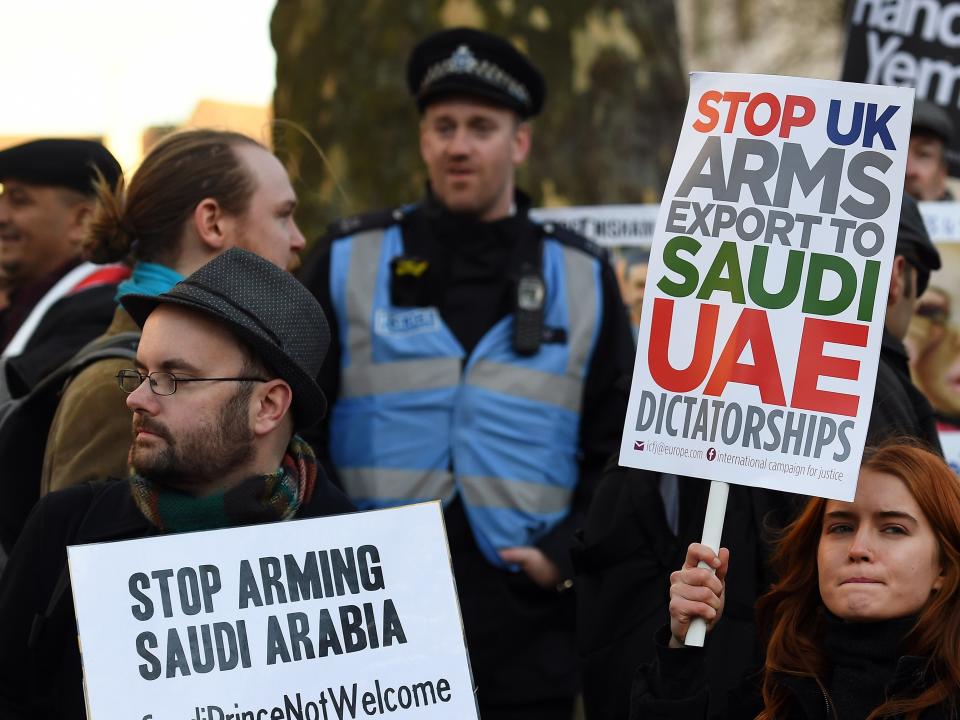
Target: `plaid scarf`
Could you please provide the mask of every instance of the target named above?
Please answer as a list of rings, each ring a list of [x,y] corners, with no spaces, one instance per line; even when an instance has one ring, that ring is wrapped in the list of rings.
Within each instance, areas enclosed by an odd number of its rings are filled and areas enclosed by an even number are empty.
[[[289,519],[295,515],[302,504],[310,500],[315,486],[317,475],[316,458],[310,445],[294,434],[279,469],[274,473],[250,477],[231,489],[205,497],[195,497],[179,491],[160,486],[131,471],[129,479],[133,500],[148,521],[163,533],[171,533],[213,529]]]

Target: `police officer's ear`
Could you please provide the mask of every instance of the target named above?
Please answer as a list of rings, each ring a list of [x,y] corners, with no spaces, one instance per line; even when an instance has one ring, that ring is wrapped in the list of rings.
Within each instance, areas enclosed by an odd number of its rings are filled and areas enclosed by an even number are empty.
[[[525,162],[530,150],[532,136],[529,122],[518,119],[512,142],[512,160],[515,166]]]
[[[229,248],[228,239],[230,221],[214,198],[206,198],[197,205],[192,216],[192,221],[197,235],[203,245],[213,252],[219,252]]]

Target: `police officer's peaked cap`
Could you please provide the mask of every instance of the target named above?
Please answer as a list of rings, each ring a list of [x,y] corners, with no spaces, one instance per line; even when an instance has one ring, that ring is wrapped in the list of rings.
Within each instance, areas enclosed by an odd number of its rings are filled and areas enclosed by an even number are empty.
[[[470,28],[453,28],[433,34],[418,44],[411,53],[407,68],[407,82],[421,112],[434,100],[453,95],[473,96],[516,111],[524,119],[538,114],[544,103],[546,88],[543,76],[524,55],[508,41],[494,34]]]
[[[162,304],[170,304],[194,310],[213,319],[251,347],[262,362],[291,386],[293,396],[292,409],[296,428],[308,427],[324,416],[326,409],[326,399],[316,380],[330,344],[330,330],[322,309],[309,290],[290,274],[249,251],[233,248],[213,259],[165,293],[155,296],[128,293],[119,301],[141,328],[154,308]]]
[[[17,180],[31,184],[69,188],[86,195],[93,195],[97,168],[112,188],[121,175],[121,169],[116,159],[101,143],[87,140],[71,139],[41,139],[14,146],[0,152],[0,182],[7,180]]]
[[[907,260],[920,269],[927,271],[938,270],[941,266],[941,259],[938,251],[931,240],[915,200],[904,193],[903,196],[896,245],[896,254],[904,256]]]
[[[954,125],[949,115],[943,108],[928,100],[917,100],[914,107],[911,129],[911,133],[918,130],[930,133],[940,138],[945,144],[950,145],[954,135]]]

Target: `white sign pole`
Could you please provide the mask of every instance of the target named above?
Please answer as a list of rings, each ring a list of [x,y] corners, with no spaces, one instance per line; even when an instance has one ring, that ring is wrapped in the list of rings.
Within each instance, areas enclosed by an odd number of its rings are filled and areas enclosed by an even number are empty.
[[[701,542],[716,553],[719,551],[729,490],[729,484],[719,481],[711,481]],[[701,618],[696,618],[690,623],[684,644],[687,646],[702,647],[706,636],[706,622]],[[698,567],[716,571],[710,565],[701,561]]]

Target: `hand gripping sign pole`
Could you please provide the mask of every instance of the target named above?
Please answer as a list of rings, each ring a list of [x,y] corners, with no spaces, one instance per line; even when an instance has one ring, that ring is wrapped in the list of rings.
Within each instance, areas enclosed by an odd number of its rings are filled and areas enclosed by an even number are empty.
[[[718,555],[719,550],[729,490],[729,484],[719,481],[711,481],[701,542]],[[702,647],[705,640],[707,626],[704,618],[696,618],[691,621],[684,643],[687,646]],[[715,570],[702,560],[697,567]]]

